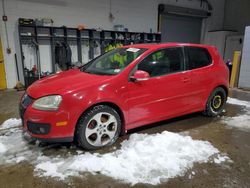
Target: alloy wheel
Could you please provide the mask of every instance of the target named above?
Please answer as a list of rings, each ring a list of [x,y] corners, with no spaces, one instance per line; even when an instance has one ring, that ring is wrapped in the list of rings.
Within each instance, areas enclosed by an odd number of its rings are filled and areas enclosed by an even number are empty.
[[[117,121],[114,115],[111,114],[106,112],[100,112],[93,116],[89,121],[86,127],[85,135],[88,143],[93,146],[98,147],[106,145],[111,142],[114,138],[116,134],[117,128]]]

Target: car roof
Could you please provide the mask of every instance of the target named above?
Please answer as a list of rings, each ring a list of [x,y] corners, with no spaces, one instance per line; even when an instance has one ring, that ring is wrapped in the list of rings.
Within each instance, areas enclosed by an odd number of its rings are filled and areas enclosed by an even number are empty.
[[[170,42],[172,43],[151,43],[139,44],[127,45],[123,47],[126,48],[145,48],[150,49],[154,50],[152,49],[157,49],[169,47],[184,46],[189,46],[205,48],[214,47],[212,46],[200,44],[184,43],[174,43]]]

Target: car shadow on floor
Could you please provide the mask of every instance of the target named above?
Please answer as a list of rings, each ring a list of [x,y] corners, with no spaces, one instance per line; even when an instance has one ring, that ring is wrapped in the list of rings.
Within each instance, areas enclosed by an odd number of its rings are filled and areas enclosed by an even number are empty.
[[[150,133],[148,134],[160,133],[163,131],[177,132],[175,133],[187,131],[191,129],[194,129],[212,122],[218,120],[218,117],[206,117],[204,116],[200,113],[192,113],[194,114],[190,114],[178,117],[165,120],[151,124],[136,128],[129,131],[128,130],[128,134],[139,133]]]

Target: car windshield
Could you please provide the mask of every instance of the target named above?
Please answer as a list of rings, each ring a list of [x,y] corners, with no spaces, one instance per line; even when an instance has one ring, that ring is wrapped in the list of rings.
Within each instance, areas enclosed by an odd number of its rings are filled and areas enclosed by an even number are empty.
[[[114,50],[113,50],[102,55],[91,61],[87,64],[85,66],[81,67],[81,71],[92,74],[105,75],[114,75],[118,74],[123,70],[132,62],[143,53],[148,49],[142,48],[118,48]]]

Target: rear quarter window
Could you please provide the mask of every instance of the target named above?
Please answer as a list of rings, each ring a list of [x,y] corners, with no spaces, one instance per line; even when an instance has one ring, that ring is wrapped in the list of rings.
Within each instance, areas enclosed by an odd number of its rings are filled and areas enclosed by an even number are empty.
[[[187,62],[187,69],[190,69],[188,70],[204,67],[210,65],[212,63],[212,59],[207,49],[199,47],[185,47],[186,56],[188,61]]]

